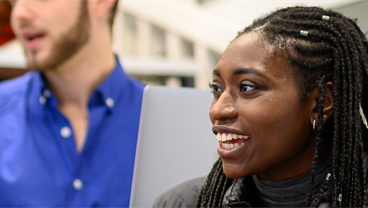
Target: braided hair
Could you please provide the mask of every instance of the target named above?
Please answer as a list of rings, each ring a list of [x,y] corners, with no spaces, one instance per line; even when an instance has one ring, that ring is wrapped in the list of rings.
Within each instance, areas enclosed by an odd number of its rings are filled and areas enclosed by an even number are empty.
[[[361,119],[368,111],[368,96],[363,96],[368,94],[368,43],[366,37],[357,25],[355,20],[350,19],[332,10],[326,10],[316,7],[290,7],[273,12],[267,16],[254,21],[252,25],[241,31],[235,39],[244,34],[251,32],[259,33],[266,43],[273,47],[275,52],[281,52],[285,54],[291,64],[296,65],[295,79],[300,92],[301,101],[307,97],[312,89],[317,88],[320,96],[318,103],[318,126],[314,153],[310,175],[310,188],[306,195],[308,206],[318,206],[321,202],[324,191],[331,187],[332,198],[329,202],[331,206],[358,207],[365,205],[366,185],[366,178],[364,166],[365,154],[367,148],[366,129]],[[199,207],[220,207],[226,190],[229,186],[229,180],[223,172],[220,158],[215,164],[206,181],[194,206]],[[329,153],[330,165],[328,174],[314,200],[312,198],[312,189],[319,150],[322,144],[327,142],[330,144]],[[323,124],[323,113],[325,94],[324,82],[333,82],[333,104],[334,110],[333,117]]]

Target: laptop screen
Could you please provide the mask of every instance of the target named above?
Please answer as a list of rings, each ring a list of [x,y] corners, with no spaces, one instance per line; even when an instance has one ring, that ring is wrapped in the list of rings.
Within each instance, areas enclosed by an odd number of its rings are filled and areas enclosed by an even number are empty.
[[[214,162],[217,158],[217,150],[218,142],[215,136],[212,132],[212,125],[209,118],[209,111],[213,96],[209,90],[201,90],[189,88],[170,88],[158,86],[147,86],[144,92],[139,131],[131,196],[130,207],[151,207],[154,201],[160,194],[173,186],[190,179],[202,176],[206,176],[210,171]]]

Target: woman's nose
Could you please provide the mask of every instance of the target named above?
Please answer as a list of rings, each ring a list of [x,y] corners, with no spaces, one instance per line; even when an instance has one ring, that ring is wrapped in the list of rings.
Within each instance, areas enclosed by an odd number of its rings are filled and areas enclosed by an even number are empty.
[[[214,99],[211,106],[209,115],[211,120],[213,124],[217,121],[222,121],[230,120],[237,117],[238,115],[237,108],[236,110],[235,103],[236,99],[235,98],[231,93],[224,91],[218,99]]]

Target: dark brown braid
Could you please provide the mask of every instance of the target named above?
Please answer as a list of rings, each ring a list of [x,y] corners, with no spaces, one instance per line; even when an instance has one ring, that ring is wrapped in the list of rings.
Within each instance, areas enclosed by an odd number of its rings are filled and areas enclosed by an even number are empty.
[[[326,10],[316,7],[290,7],[276,11],[269,15],[257,20],[250,26],[241,31],[236,38],[250,32],[256,32],[271,46],[273,46],[275,53],[280,52],[286,55],[291,63],[296,66],[295,79],[300,91],[302,101],[308,96],[310,91],[317,87],[320,97],[318,105],[318,125],[314,156],[310,173],[310,188],[306,196],[309,206],[319,206],[324,191],[328,189],[330,183],[332,198],[329,202],[331,206],[360,207],[364,205],[366,189],[366,177],[364,167],[364,160],[368,145],[366,137],[362,138],[364,132],[366,135],[366,128],[361,122],[360,105],[365,115],[368,111],[368,43],[364,34],[357,25],[355,20],[350,19],[332,10]],[[220,206],[225,192],[229,185],[228,180],[222,170],[220,159],[214,166],[204,185],[194,207],[207,207]],[[317,194],[316,198],[312,199],[312,190],[320,145],[327,142],[330,144],[330,178],[321,184],[321,189]],[[323,121],[323,105],[325,97],[324,83],[333,82],[334,112],[333,116],[325,125]],[[331,123],[331,128],[327,127],[327,123]],[[309,32],[302,34],[301,30]]]
[[[226,176],[223,171],[222,166],[222,161],[220,157],[214,165],[208,177],[199,194],[199,196],[195,203],[194,207],[221,207],[222,205],[222,199],[226,190],[230,187],[231,183],[231,179]]]

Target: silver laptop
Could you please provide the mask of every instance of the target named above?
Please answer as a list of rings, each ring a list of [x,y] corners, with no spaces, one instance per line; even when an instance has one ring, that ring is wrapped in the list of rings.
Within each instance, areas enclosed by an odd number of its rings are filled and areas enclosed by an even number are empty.
[[[212,132],[212,125],[209,118],[209,111],[211,102],[213,97],[209,90],[201,90],[189,88],[170,88],[158,86],[147,86],[144,91],[139,131],[132,188],[131,194],[130,207],[152,207],[155,199],[163,192],[177,184],[193,178],[207,175],[210,171],[214,162],[217,158],[217,149],[218,143],[215,136]]]

